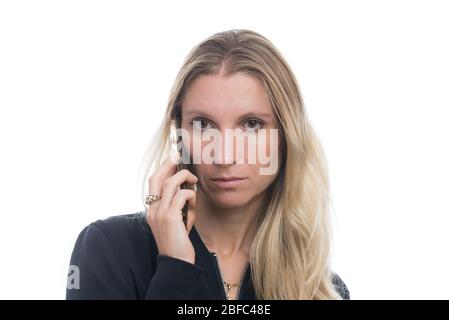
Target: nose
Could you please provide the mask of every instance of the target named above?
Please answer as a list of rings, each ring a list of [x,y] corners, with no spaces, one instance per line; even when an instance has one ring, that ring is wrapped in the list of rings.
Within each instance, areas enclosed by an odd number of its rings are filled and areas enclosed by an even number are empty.
[[[214,150],[214,164],[221,165],[229,165],[236,164],[236,159],[238,158],[236,142],[236,138],[233,129],[225,132],[221,131],[220,140],[221,138],[221,143],[216,144]],[[220,147],[221,144],[221,149]]]

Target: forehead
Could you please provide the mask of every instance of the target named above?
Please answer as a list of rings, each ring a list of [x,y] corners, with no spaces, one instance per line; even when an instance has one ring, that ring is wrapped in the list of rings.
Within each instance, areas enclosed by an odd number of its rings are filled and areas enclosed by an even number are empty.
[[[204,75],[200,76],[193,81],[187,91],[182,104],[182,112],[184,116],[187,116],[200,113],[212,115],[218,119],[238,117],[242,114],[251,113],[260,113],[268,116],[272,116],[272,111],[268,95],[261,81],[254,77],[243,73],[238,73],[229,77],[225,77],[221,75]]]

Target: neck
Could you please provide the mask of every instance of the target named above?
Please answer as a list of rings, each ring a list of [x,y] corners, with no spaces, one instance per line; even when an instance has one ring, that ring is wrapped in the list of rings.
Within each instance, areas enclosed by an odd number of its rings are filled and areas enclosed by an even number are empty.
[[[196,206],[195,210],[196,216],[194,224],[203,241],[210,252],[216,252],[225,257],[233,257],[243,255],[249,257],[251,246],[257,231],[256,223],[263,209],[263,200],[266,194],[262,193],[248,203],[239,207],[225,208],[215,206],[200,190],[196,198]]]

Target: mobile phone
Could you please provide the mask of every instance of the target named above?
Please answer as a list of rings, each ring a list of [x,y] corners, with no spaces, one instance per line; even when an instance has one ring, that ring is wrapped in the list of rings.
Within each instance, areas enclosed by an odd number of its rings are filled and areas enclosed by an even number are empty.
[[[182,161],[182,150],[181,146],[182,137],[177,135],[177,130],[181,125],[181,117],[177,109],[175,112],[175,119],[171,122],[170,129],[170,136],[172,152],[177,151],[179,152],[180,156],[177,166],[177,173],[185,167],[184,163]],[[184,224],[187,230],[188,207],[188,203],[186,202],[182,209],[182,217]],[[180,187],[182,189],[190,189],[188,182],[183,182]]]

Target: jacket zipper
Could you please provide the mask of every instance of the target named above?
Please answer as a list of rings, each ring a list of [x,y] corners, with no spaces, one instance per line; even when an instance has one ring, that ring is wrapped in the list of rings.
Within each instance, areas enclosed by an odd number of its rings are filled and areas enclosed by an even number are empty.
[[[237,291],[236,298],[236,300],[240,300],[240,294],[241,286],[243,283],[244,277],[246,273],[246,271],[249,265],[249,263],[248,261],[242,273],[241,277]]]
[[[228,296],[226,292],[225,285],[223,278],[223,275],[220,266],[219,262],[218,257],[215,252],[213,254],[216,260],[219,272],[220,278],[222,285],[223,292],[225,297],[225,299],[230,300],[232,299],[228,299]],[[236,300],[239,300],[240,291],[242,283],[243,280],[246,273],[246,271],[249,265],[249,262],[248,262],[245,267],[240,279],[238,287],[236,296]]]

